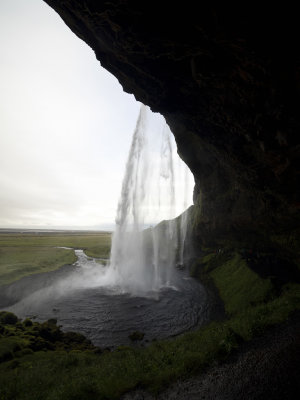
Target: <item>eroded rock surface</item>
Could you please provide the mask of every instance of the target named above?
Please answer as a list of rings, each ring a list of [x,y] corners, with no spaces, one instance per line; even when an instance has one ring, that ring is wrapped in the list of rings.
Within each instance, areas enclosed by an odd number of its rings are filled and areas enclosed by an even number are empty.
[[[194,174],[196,183],[195,194],[194,227],[197,239],[208,244],[215,243],[221,238],[230,237],[235,240],[246,236],[260,242],[262,236],[272,233],[294,229],[298,222],[300,201],[296,190],[299,177],[299,53],[297,12],[290,6],[281,4],[267,8],[241,3],[232,10],[224,1],[221,5],[199,2],[152,2],[121,0],[116,1],[72,0],[44,0],[57,11],[72,31],[94,49],[96,56],[103,66],[117,77],[126,92],[133,93],[137,99],[165,116],[176,138],[179,154],[187,163]]]

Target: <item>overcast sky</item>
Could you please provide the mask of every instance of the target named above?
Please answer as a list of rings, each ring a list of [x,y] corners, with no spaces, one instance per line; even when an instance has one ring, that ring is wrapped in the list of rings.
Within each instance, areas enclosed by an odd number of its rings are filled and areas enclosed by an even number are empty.
[[[0,227],[42,227],[103,228],[114,221],[127,156],[140,105],[132,95],[124,93],[117,79],[100,66],[92,50],[69,30],[57,14],[41,0],[0,0],[0,208]]]

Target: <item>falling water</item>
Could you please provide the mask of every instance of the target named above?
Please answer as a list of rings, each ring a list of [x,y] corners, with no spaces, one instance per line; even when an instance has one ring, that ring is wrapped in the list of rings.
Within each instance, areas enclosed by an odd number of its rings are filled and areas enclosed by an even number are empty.
[[[194,328],[208,321],[210,312],[205,289],[197,282],[190,278],[186,272],[177,270],[176,265],[184,264],[186,252],[188,213],[182,213],[192,202],[191,195],[192,175],[176,153],[175,141],[164,119],[157,114],[152,114],[147,107],[142,106],[134,133],[127,163],[116,219],[116,228],[113,238],[110,263],[108,267],[85,255],[83,250],[75,250],[78,260],[74,265],[44,274],[36,274],[19,281],[0,294],[0,303],[20,317],[36,317],[40,322],[55,317],[64,330],[73,330],[83,333],[97,345],[104,346],[117,346],[130,343],[129,335],[136,330],[145,332],[146,341],[169,337]]]
[[[151,114],[148,107],[142,105],[134,133],[125,172],[116,220],[116,229],[113,237],[110,264],[110,272],[114,277],[115,283],[126,291],[135,292],[156,291],[162,287],[172,285],[172,272],[176,264],[183,264],[184,244],[186,238],[187,220],[186,213],[179,220],[174,218],[188,206],[188,188],[191,174],[185,165],[176,154],[176,145],[171,132],[164,119]],[[180,176],[175,176],[179,168],[175,168],[175,158],[184,172],[184,189],[177,187]],[[156,227],[152,226],[162,220]]]
[[[179,262],[180,266],[184,266],[184,253],[186,241],[187,232],[188,218],[188,207],[189,203],[188,199],[188,195],[190,192],[191,188],[190,186],[189,171],[187,167],[185,167],[183,171],[184,175],[184,210],[185,210],[182,214],[180,220],[180,240],[181,244],[180,249],[180,253]]]

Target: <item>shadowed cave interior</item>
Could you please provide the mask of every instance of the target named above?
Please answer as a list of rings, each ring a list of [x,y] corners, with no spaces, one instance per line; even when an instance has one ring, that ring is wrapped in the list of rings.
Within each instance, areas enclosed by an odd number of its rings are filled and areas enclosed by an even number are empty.
[[[210,339],[205,342],[205,331],[210,337],[217,337],[219,358],[232,357],[223,364],[213,364],[212,370],[204,370],[212,361],[207,354],[201,361],[190,353],[183,338],[169,345],[167,356],[161,359],[156,371],[152,372],[152,362],[143,354],[146,373],[127,386],[123,381],[116,389],[99,390],[92,399],[105,392],[108,398],[116,398],[133,389],[123,398],[130,399],[154,398],[168,399],[202,398],[211,399],[235,398],[254,399],[290,399],[298,388],[295,354],[299,354],[299,310],[299,274],[299,113],[299,26],[295,10],[287,5],[269,7],[239,4],[233,10],[226,4],[137,2],[128,0],[114,1],[44,0],[55,10],[74,33],[91,47],[102,66],[115,75],[126,92],[133,93],[137,100],[164,116],[174,135],[180,156],[190,168],[195,178],[194,204],[188,211],[187,233],[190,245],[186,252],[189,273],[200,280],[210,293],[215,310],[211,315],[217,322],[225,317],[222,327],[226,339],[219,340],[213,328],[204,328],[202,340],[210,350]],[[190,382],[186,367],[180,367],[178,349],[189,356],[183,363],[195,378]],[[207,373],[197,378],[200,367]],[[124,350],[129,358],[134,356],[131,350]],[[165,354],[161,347],[154,355],[159,359],[158,353]],[[159,376],[158,369],[168,372]],[[192,335],[190,343],[198,343]],[[162,390],[174,381],[167,391]],[[196,344],[193,351],[198,354]]]

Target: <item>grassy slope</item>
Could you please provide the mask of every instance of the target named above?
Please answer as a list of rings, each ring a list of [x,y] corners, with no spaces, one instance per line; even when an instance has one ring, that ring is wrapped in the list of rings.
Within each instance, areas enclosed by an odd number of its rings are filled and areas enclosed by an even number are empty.
[[[66,264],[72,264],[77,260],[73,250],[61,249],[55,247],[59,246],[84,249],[87,255],[94,257],[105,258],[109,257],[111,238],[110,233],[66,234],[57,233],[53,234],[26,234],[0,234],[0,285],[7,284],[19,279],[27,275],[55,270]]]
[[[247,267],[247,263],[237,254],[233,253],[221,257],[211,254],[200,261],[200,266],[194,268],[194,273],[202,275],[204,279],[213,281],[223,299],[227,316],[225,320],[212,323],[195,332],[187,333],[172,340],[155,342],[145,349],[138,348],[122,347],[115,351],[96,354],[90,351],[41,351],[21,356],[12,352],[13,360],[0,363],[0,399],[62,399],[66,400],[87,398],[92,399],[104,399],[117,398],[126,391],[139,386],[155,392],[180,377],[184,378],[200,372],[214,360],[219,360],[224,358],[243,341],[249,340],[271,326],[287,319],[291,312],[300,308],[300,295],[299,284],[285,284],[280,294],[276,295],[269,279],[262,279]],[[7,340],[7,336],[2,333],[2,340]],[[13,341],[14,336],[9,336],[9,340]],[[14,339],[21,340],[17,334]],[[250,287],[247,280],[252,283]]]
[[[220,295],[224,302],[225,306],[225,310],[228,315],[233,315],[247,308],[252,305],[258,304],[263,302],[272,296],[273,288],[270,279],[260,279],[257,274],[248,268],[246,263],[237,253],[232,258],[211,272],[210,275],[219,291]]]

